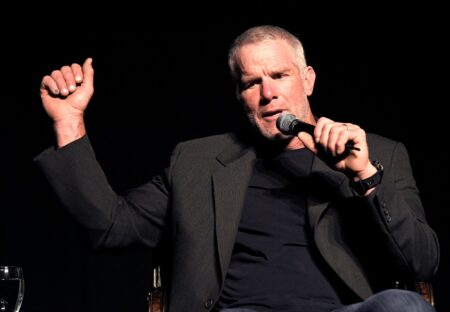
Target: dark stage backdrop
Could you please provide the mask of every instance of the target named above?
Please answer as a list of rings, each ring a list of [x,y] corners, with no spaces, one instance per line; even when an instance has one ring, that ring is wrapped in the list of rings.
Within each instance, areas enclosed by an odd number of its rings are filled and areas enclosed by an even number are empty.
[[[359,124],[369,132],[375,132],[404,142],[409,151],[416,179],[421,191],[429,222],[440,236],[442,253],[441,266],[434,280],[438,311],[450,311],[446,282],[449,278],[449,230],[447,219],[449,182],[447,129],[448,123],[444,111],[448,103],[448,64],[443,39],[443,30],[437,23],[424,25],[412,20],[405,24],[380,28],[372,23],[353,25],[338,25],[316,29],[317,25],[279,18],[272,20],[243,20],[223,25],[209,25],[199,29],[180,27],[176,31],[120,32],[93,32],[51,37],[42,33],[12,34],[2,38],[7,56],[3,60],[0,110],[2,150],[1,155],[0,264],[22,265],[27,283],[22,312],[85,311],[146,311],[146,295],[151,283],[152,251],[136,247],[123,250],[95,251],[91,249],[84,230],[74,222],[61,206],[33,161],[34,156],[54,143],[51,123],[40,104],[38,88],[42,76],[63,65],[93,57],[95,73],[95,95],[86,113],[87,128],[98,158],[115,190],[120,193],[147,180],[167,164],[172,149],[176,143],[187,139],[229,131],[246,125],[228,76],[226,61],[228,45],[235,36],[249,26],[262,23],[276,23],[301,36],[305,46],[307,58],[317,73],[316,90],[310,101],[316,114]]]

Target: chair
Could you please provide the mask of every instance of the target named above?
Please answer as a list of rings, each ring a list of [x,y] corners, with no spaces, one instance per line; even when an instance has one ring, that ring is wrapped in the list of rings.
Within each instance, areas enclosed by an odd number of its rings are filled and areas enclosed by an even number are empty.
[[[400,289],[412,290],[417,292],[421,295],[423,299],[433,306],[435,306],[434,294],[432,284],[429,282],[423,282],[419,281],[412,284],[413,285],[401,284],[400,282],[396,282],[395,287],[395,288]]]
[[[161,272],[161,268],[162,267],[158,266],[153,269],[153,280],[152,287],[149,293],[147,298],[148,304],[148,312],[167,312],[167,304],[168,306],[167,298],[167,294],[162,284]]]
[[[433,306],[435,306],[434,295],[432,284],[429,282],[417,282],[416,285],[416,291],[420,293],[425,300]]]

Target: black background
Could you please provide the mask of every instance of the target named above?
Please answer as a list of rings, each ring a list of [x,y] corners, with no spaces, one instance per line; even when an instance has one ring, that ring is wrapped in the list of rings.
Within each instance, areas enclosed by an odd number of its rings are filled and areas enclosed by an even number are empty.
[[[64,65],[83,61],[88,56],[94,58],[95,80],[95,95],[86,113],[87,128],[99,161],[116,191],[120,192],[144,182],[166,165],[172,148],[179,141],[241,128],[245,122],[235,98],[226,63],[227,51],[232,39],[247,27],[265,23],[277,24],[300,36],[305,46],[307,59],[317,72],[315,92],[311,99],[312,110],[318,115],[358,124],[369,132],[375,132],[403,142],[409,150],[412,165],[430,224],[439,235],[441,246],[441,266],[433,281],[438,311],[449,311],[449,301],[445,282],[449,279],[448,227],[447,220],[449,180],[447,127],[448,55],[446,26],[436,10],[416,10],[414,15],[403,12],[392,14],[377,14],[368,19],[363,13],[353,20],[350,14],[329,19],[320,11],[309,12],[310,20],[305,22],[296,5],[286,6],[286,15],[215,18],[199,27],[180,21],[169,28],[152,26],[126,31],[75,31],[55,34],[38,30],[22,33],[6,33],[3,37],[3,53],[0,117],[1,143],[0,264],[19,265],[24,268],[26,291],[22,311],[146,311],[145,297],[151,282],[152,251],[139,248],[109,251],[93,251],[83,230],[68,216],[55,197],[33,160],[36,155],[54,143],[52,126],[41,105],[38,88],[42,76]]]

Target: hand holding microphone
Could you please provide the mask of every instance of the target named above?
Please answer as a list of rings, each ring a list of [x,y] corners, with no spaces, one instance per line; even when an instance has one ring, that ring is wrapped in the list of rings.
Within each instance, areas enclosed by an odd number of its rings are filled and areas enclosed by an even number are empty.
[[[292,114],[281,114],[276,121],[276,125],[279,131],[286,135],[295,135],[310,149],[317,153],[319,157],[336,169],[345,173],[351,181],[351,187],[360,195],[365,195],[370,194],[373,190],[374,186],[380,183],[383,172],[383,168],[378,161],[370,161],[365,131],[356,125],[352,125],[353,129],[350,129],[348,125],[344,123],[338,123],[326,118],[320,118],[315,126],[301,121]],[[300,132],[305,132],[312,136],[315,142],[315,146],[311,145],[312,141],[308,143],[298,136]],[[341,150],[344,145],[344,152],[337,151]],[[358,147],[353,146],[358,143]],[[350,130],[354,133],[349,134]],[[353,151],[358,151],[358,153],[352,152]],[[316,135],[320,136],[317,139]],[[319,133],[314,134],[315,131]]]
[[[286,135],[296,135],[302,131],[307,133],[314,137],[314,132],[315,126],[307,123],[305,123],[296,118],[296,116],[292,114],[281,114],[276,121],[276,125],[279,131]],[[346,151],[343,153],[347,154],[351,150],[355,150],[360,151],[360,149],[354,146],[354,142],[350,141],[345,144]],[[347,130],[349,130],[347,124],[341,124],[347,127]]]
[[[276,121],[276,125],[279,131],[284,134],[296,136],[321,159],[337,170],[344,172],[350,177],[355,177],[364,178],[375,169],[370,163],[365,131],[356,125],[350,125],[343,123],[338,123],[323,117],[319,119],[316,125],[312,125],[301,121],[291,114],[281,114]],[[300,138],[302,131],[312,136],[313,141],[304,141]]]

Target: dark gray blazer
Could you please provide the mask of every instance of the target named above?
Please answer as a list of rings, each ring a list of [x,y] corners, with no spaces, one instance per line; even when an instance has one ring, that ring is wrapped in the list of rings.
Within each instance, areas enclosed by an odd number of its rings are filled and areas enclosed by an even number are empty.
[[[171,162],[164,175],[154,177],[150,182],[132,190],[124,196],[118,196],[111,188],[96,159],[87,136],[58,150],[50,149],[35,158],[60,199],[77,221],[89,230],[94,245],[98,247],[121,247],[137,242],[153,247],[160,243],[163,231],[168,231],[173,242],[171,276],[169,296],[170,300],[169,312],[210,310],[219,296],[230,259],[255,155],[254,149],[244,144],[232,134],[224,134],[180,143],[173,152]],[[438,267],[439,247],[435,234],[427,224],[406,150],[402,144],[368,133],[370,156],[379,160],[385,168],[382,182],[368,199],[359,197],[350,190],[346,176],[331,169],[316,156],[311,175],[312,192],[307,203],[309,220],[318,249],[326,261],[349,288],[360,298],[364,298],[381,289],[393,286],[394,280],[429,280]]]

